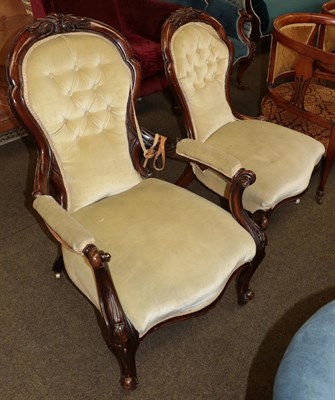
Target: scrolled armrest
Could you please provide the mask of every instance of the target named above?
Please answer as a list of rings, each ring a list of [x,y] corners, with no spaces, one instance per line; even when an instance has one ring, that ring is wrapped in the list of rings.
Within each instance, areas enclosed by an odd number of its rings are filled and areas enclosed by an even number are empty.
[[[45,222],[59,238],[63,242],[77,253],[82,253],[86,246],[90,244],[94,244],[95,240],[89,231],[76,220],[65,210],[60,206],[52,196],[46,195],[41,195],[34,200],[33,205],[34,209],[38,212]]]
[[[239,160],[233,156],[229,154],[219,150],[212,146],[202,142],[196,140],[190,139],[183,139],[178,142],[176,150],[177,154],[188,159],[209,167],[221,173],[227,177],[230,178],[234,177],[237,172],[242,168],[242,166]]]

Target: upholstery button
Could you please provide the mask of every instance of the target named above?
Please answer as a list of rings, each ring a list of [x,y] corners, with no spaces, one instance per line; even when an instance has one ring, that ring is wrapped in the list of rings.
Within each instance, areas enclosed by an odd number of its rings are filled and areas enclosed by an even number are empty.
[[[49,78],[51,78],[51,79],[55,77],[55,76],[51,71],[49,74]]]

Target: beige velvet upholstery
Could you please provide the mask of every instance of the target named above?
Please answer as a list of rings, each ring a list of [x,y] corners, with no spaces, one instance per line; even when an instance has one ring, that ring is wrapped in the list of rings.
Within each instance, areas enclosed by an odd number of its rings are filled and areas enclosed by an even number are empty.
[[[229,59],[229,51],[225,43],[221,41],[213,28],[207,24],[195,22],[183,25],[173,36],[171,47],[172,54],[175,61],[175,70],[182,90],[185,96],[188,100],[189,109],[194,126],[196,140],[204,141],[222,125],[235,120],[225,95],[225,82]]]
[[[244,192],[243,199],[244,208],[253,213],[259,211],[265,212],[270,211],[283,201],[303,193],[308,186],[313,169],[320,161],[325,151],[324,146],[319,142],[293,130],[263,121],[249,118],[234,112],[229,102],[229,53],[230,49],[227,43],[224,30],[218,22],[204,13],[197,13],[190,11],[178,11],[168,19],[163,27],[163,52],[170,83],[180,101],[187,130],[189,136],[215,149],[215,159],[219,160],[221,151],[222,162],[225,162],[225,154],[235,157],[244,168],[253,170],[256,174],[256,182]],[[203,183],[221,196],[228,197],[227,183],[215,171],[201,168],[192,164],[194,174]],[[308,40],[315,24],[308,24],[303,31],[295,30],[295,35],[302,40]],[[204,145],[203,152],[207,153],[208,149]],[[287,67],[283,62],[282,69]],[[197,149],[199,155],[201,150]],[[290,57],[294,57],[293,52]]]
[[[177,143],[177,154],[188,158],[189,160],[198,161],[203,164],[210,167],[212,169],[221,173],[228,177],[232,178],[242,167],[242,166],[239,160],[228,153],[225,154],[220,150],[216,147],[191,139],[183,139]]]
[[[50,144],[61,168],[68,195],[68,211],[73,211],[102,198],[126,190],[141,181],[139,175],[135,172],[129,154],[125,120],[128,99],[131,88],[131,75],[116,48],[102,37],[83,32],[79,33],[70,33],[41,40],[31,48],[24,61],[23,72],[26,101],[32,113],[48,136]]]
[[[52,196],[46,195],[38,196],[34,201],[33,206],[45,222],[64,243],[66,245],[76,252],[81,254],[87,245],[95,243],[95,239],[86,228],[79,223],[65,210],[60,206]]]
[[[243,199],[244,207],[252,212],[259,210],[269,210],[285,199],[298,194],[305,190],[308,186],[311,175],[315,166],[320,160],[325,150],[322,144],[310,137],[265,121],[251,120],[240,120],[225,125],[210,136],[205,143],[215,148],[239,158],[243,166],[256,172],[256,182],[245,191]],[[222,196],[226,193],[225,183],[219,176],[209,171],[202,173],[199,168],[195,168],[196,175],[200,181]]]
[[[21,33],[12,51],[8,68],[10,101],[24,127],[35,139],[38,151],[33,193],[35,210],[39,213],[61,246],[62,254],[52,266],[58,276],[64,267],[70,279],[100,312],[104,335],[120,366],[121,384],[125,389],[135,389],[137,382],[135,355],[140,342],[144,335],[160,326],[198,313],[213,304],[225,288],[232,275],[236,274],[236,290],[239,304],[246,304],[253,296],[248,283],[265,255],[266,236],[250,218],[241,205],[243,190],[254,182],[254,172],[244,170],[239,160],[228,152],[222,157],[213,146],[187,139],[177,145],[179,153],[195,162],[204,163],[223,173],[231,183],[231,213],[193,193],[170,183],[151,177],[149,166],[144,169],[143,160],[146,149],[141,147],[140,135],[142,131],[137,122],[134,103],[141,79],[140,68],[127,41],[112,28],[93,20],[63,14],[50,14]],[[154,135],[145,129],[146,141],[154,140]]]
[[[83,208],[72,215],[95,236],[98,247],[110,252],[112,256],[109,266],[122,305],[129,319],[141,336],[154,326],[166,319],[199,310],[211,303],[221,292],[229,278],[239,265],[252,260],[255,254],[255,244],[252,238],[243,228],[238,225],[231,215],[213,204],[180,188],[156,179],[148,179],[129,190]],[[84,257],[63,248],[63,253],[67,271],[72,280],[89,299],[98,307],[98,299],[92,270]],[[215,224],[207,223],[215,220]],[[159,222],[160,229],[156,229]],[[211,252],[206,251],[211,247]]]

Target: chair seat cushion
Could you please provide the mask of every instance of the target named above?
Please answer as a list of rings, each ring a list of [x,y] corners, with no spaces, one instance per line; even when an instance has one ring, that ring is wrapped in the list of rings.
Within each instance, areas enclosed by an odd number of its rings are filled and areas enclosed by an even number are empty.
[[[186,190],[166,182],[152,178],[144,181],[127,191],[100,201],[75,212],[73,216],[80,222],[94,235],[98,247],[111,254],[110,271],[124,311],[141,336],[157,324],[170,318],[195,312],[212,303],[222,291],[234,271],[240,266],[252,260],[256,250],[254,240],[229,214],[218,206]],[[99,308],[97,291],[92,270],[85,257],[63,248],[65,267],[71,279],[88,298]]]
[[[251,212],[258,210],[269,210],[285,199],[302,193],[308,186],[313,169],[317,165],[325,151],[324,146],[314,139],[293,130],[268,122],[256,120],[238,120],[225,125],[212,134],[205,142],[228,153],[239,159],[244,168],[253,170],[256,175],[256,182],[245,190],[243,197],[244,207]],[[218,175],[207,170],[202,172],[198,169],[194,169],[197,176],[204,184],[222,196],[226,195],[227,185]]]

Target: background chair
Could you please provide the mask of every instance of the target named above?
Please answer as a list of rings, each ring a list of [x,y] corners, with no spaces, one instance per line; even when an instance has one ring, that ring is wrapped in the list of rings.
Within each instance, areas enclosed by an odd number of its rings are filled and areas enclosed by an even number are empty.
[[[328,1],[330,2],[323,3],[322,7],[322,11],[325,13],[327,13],[334,14],[335,12],[335,2],[334,0],[332,1]]]
[[[70,14],[92,18],[108,24],[118,30],[127,40],[130,43],[135,56],[141,65],[142,75],[142,81],[139,94],[140,97],[145,96],[164,89],[168,86],[164,72],[163,62],[161,53],[160,40],[161,28],[166,18],[174,11],[180,7],[178,5],[152,0],[138,0],[135,2],[131,0],[84,0],[31,0],[32,11],[35,18],[39,18],[53,12],[57,13]]]
[[[324,0],[303,0],[305,1],[297,0],[284,1],[272,0],[230,0],[243,3],[243,7],[248,13],[252,15],[252,28],[251,37],[256,40],[272,33],[274,20],[279,16],[288,13],[304,12],[309,13],[315,13],[320,12]]]
[[[332,15],[310,14],[302,14],[298,13],[279,17],[274,22],[273,37],[268,70],[266,94],[262,102],[262,112],[266,119],[275,123],[295,129],[318,140],[323,143],[326,149],[318,192],[318,200],[320,204],[323,198],[325,185],[335,156],[335,115],[334,102],[335,88],[334,84],[335,80],[335,54],[329,51],[334,43],[329,37],[329,33],[333,35],[335,28],[335,19]],[[327,27],[327,36],[322,35]]]
[[[255,171],[257,178],[256,183],[244,193],[243,202],[246,209],[252,214],[255,221],[265,229],[271,212],[285,201],[295,199],[306,190],[314,167],[318,164],[324,152],[324,146],[313,139],[292,130],[267,122],[246,117],[234,111],[230,103],[229,86],[231,63],[231,42],[227,40],[226,34],[221,24],[210,16],[202,12],[189,10],[177,10],[165,23],[162,30],[162,46],[166,71],[171,87],[179,101],[182,109],[188,137],[212,147],[219,153],[231,153],[249,168]],[[193,172],[202,183],[223,197],[227,196],[226,192],[227,186],[223,180],[206,168],[200,168],[193,165]],[[190,182],[190,174],[187,170],[179,182],[185,186]]]
[[[232,215],[210,202],[182,188],[155,178],[147,178],[150,172],[141,165],[141,137],[135,114],[134,103],[140,80],[140,67],[133,57],[130,46],[118,32],[107,25],[92,20],[70,16],[52,14],[24,30],[18,38],[10,54],[8,70],[11,104],[19,120],[36,141],[38,153],[34,186],[34,206],[62,247],[62,257],[57,260],[54,269],[59,274],[64,264],[68,275],[74,283],[100,311],[108,341],[120,365],[122,387],[133,390],[136,385],[135,353],[142,338],[157,327],[204,311],[217,300],[233,274],[237,275],[238,302],[244,305],[252,296],[248,283],[265,254],[266,237],[242,209],[242,192],[255,178],[253,172],[244,170],[238,160],[227,153],[218,170],[231,181],[230,203]],[[201,164],[211,163],[216,153],[208,152],[201,157]],[[178,148],[189,147],[187,141],[178,142]]]

